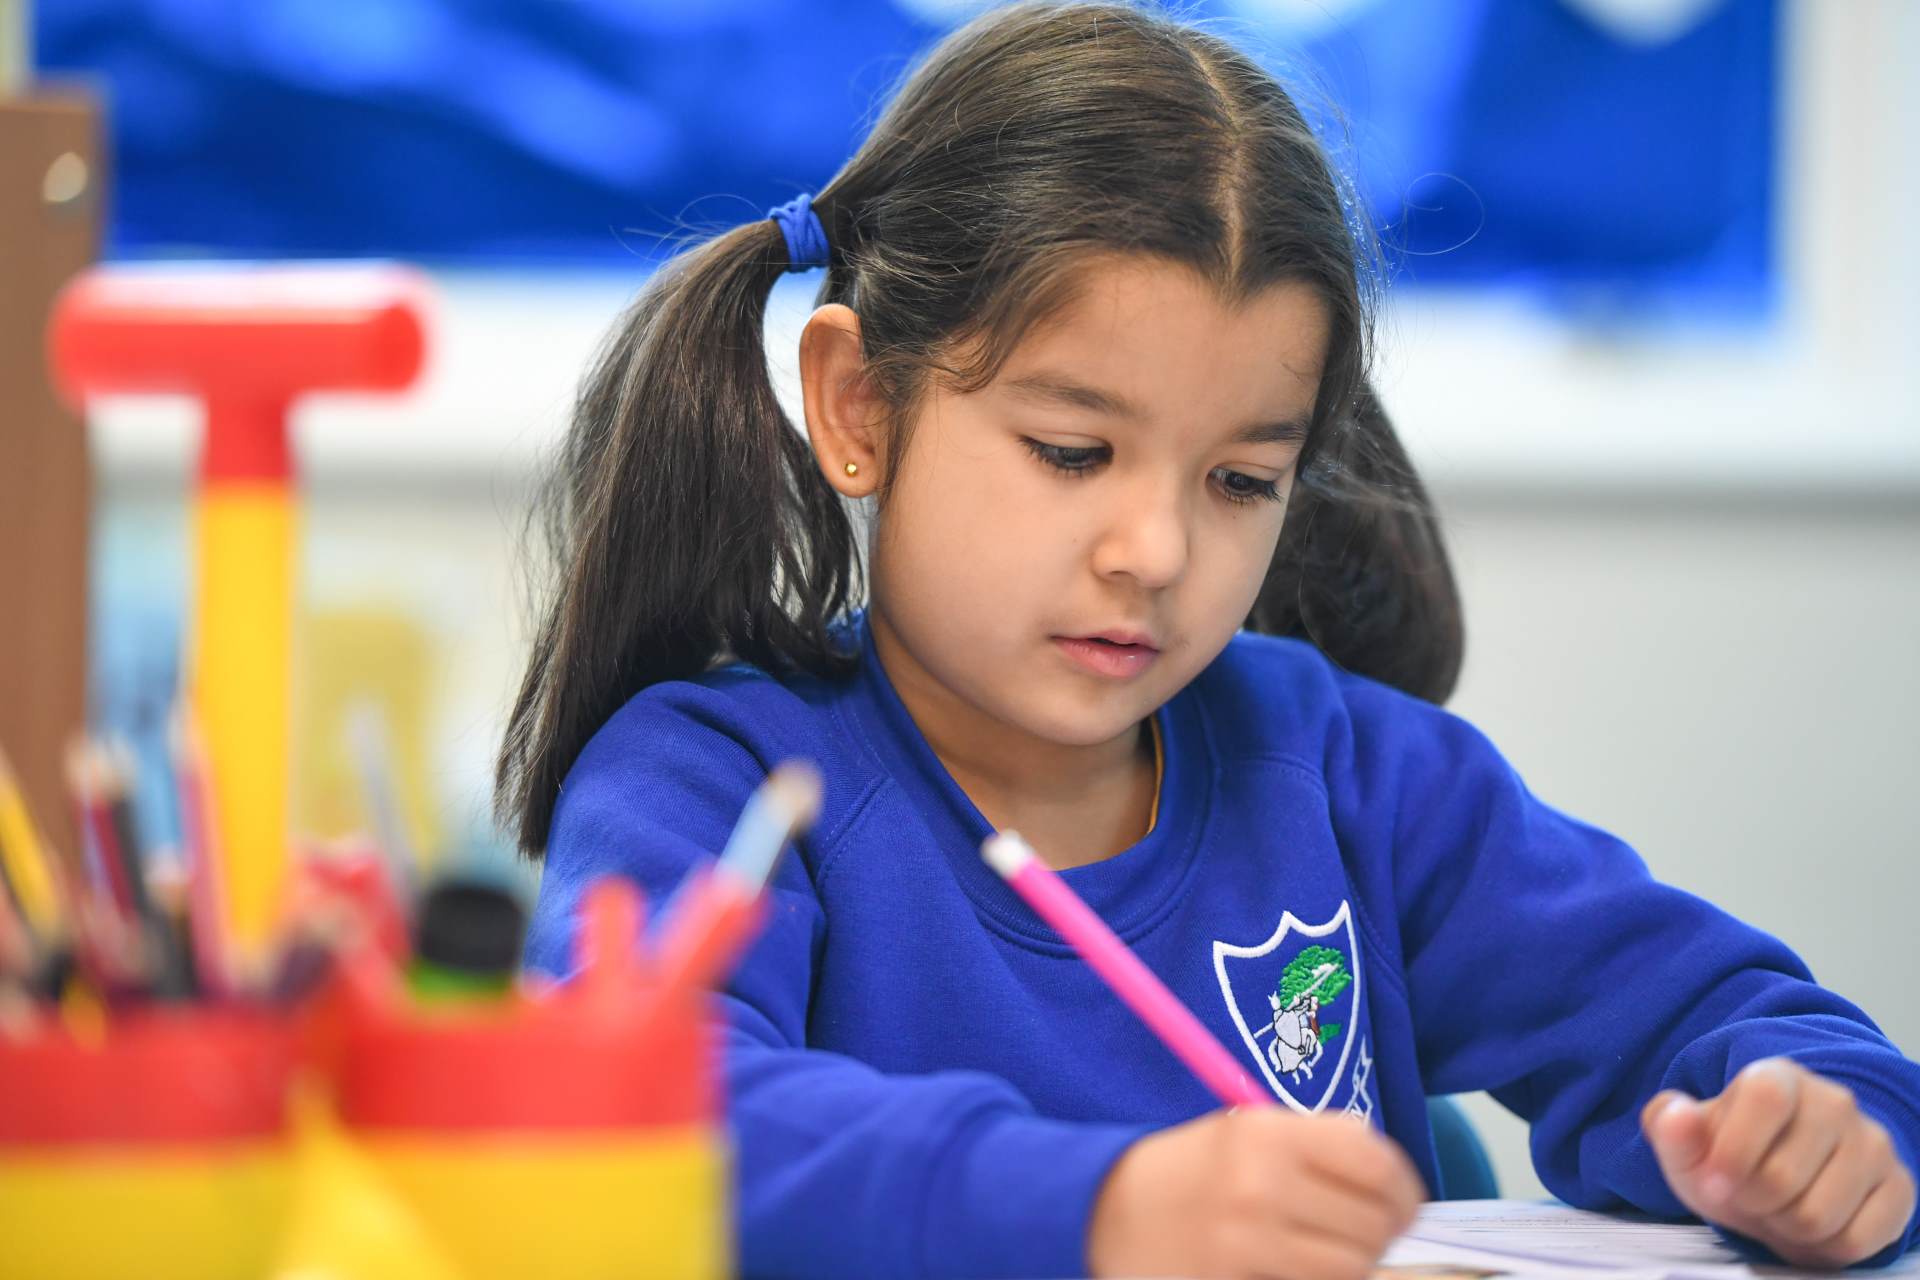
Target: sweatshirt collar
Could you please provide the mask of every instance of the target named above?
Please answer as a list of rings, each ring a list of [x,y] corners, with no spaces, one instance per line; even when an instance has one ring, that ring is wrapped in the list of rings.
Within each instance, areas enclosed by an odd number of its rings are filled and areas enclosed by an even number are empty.
[[[1190,878],[1201,844],[1213,792],[1214,754],[1199,703],[1190,685],[1155,712],[1164,762],[1157,819],[1143,839],[1106,859],[1061,871],[1063,878],[1122,938],[1130,941],[1155,926],[1172,908]],[[978,849],[993,828],[937,757],[898,695],[879,660],[865,612],[854,618],[862,658],[849,706],[883,768],[926,823],[961,888],[997,930],[1039,950],[1065,952],[1069,950],[984,863]]]

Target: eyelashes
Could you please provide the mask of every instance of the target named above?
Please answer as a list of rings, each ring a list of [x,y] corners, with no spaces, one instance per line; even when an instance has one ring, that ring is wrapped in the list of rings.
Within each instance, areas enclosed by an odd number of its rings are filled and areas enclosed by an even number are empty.
[[[1219,478],[1223,490],[1229,501],[1240,503],[1275,502],[1282,500],[1278,481],[1262,480],[1244,473],[1218,467],[1213,474]]]
[[[1041,463],[1064,475],[1080,477],[1089,475],[1110,459],[1111,449],[1105,446],[1060,446],[1022,436],[1021,443]],[[1211,473],[1223,498],[1234,505],[1283,500],[1279,481],[1262,479],[1227,468],[1217,468]]]
[[[1087,474],[1110,456],[1110,449],[1103,446],[1058,446],[1023,437],[1022,444],[1041,462],[1059,471],[1073,475]]]

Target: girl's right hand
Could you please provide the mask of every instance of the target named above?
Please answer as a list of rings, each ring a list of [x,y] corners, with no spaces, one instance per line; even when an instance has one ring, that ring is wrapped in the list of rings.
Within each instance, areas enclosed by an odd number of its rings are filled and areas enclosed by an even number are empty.
[[[1284,1277],[1288,1280],[1364,1280],[1389,1243],[1411,1223],[1425,1192],[1418,1174],[1399,1147],[1359,1120],[1340,1114],[1301,1115],[1276,1106],[1216,1112],[1140,1139],[1117,1160],[1096,1199],[1089,1228],[1087,1255],[1093,1276]]]

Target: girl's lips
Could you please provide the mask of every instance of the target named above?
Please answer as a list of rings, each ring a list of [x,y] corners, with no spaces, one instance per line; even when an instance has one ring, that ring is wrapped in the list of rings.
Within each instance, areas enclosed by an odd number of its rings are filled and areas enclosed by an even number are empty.
[[[1086,638],[1055,636],[1054,642],[1067,658],[1081,668],[1093,674],[1115,679],[1127,679],[1141,674],[1159,655],[1159,650],[1143,644],[1118,644]]]

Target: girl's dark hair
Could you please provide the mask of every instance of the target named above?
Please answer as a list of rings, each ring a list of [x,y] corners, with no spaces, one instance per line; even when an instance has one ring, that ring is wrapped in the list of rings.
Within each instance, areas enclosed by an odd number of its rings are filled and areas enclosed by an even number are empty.
[[[896,475],[913,413],[932,376],[958,392],[986,386],[1024,334],[1067,302],[1090,255],[1141,252],[1194,268],[1234,303],[1282,281],[1314,287],[1331,321],[1323,377],[1284,535],[1248,627],[1310,638],[1339,663],[1438,702],[1451,691],[1463,648],[1458,603],[1431,506],[1367,385],[1372,258],[1352,200],[1296,105],[1266,71],[1221,38],[1122,3],[1023,5],[987,13],[946,38],[905,82],[858,152],[813,199],[832,251],[818,299],[857,311],[869,376],[891,411],[886,476]],[[638,690],[737,658],[774,670],[844,671],[851,662],[830,630],[861,595],[852,517],[775,401],[762,339],[766,299],[788,261],[779,226],[762,220],[720,234],[661,266],[609,338],[585,382],[542,509],[558,570],[497,762],[496,808],[527,854],[541,856],[563,778],[596,728]]]

